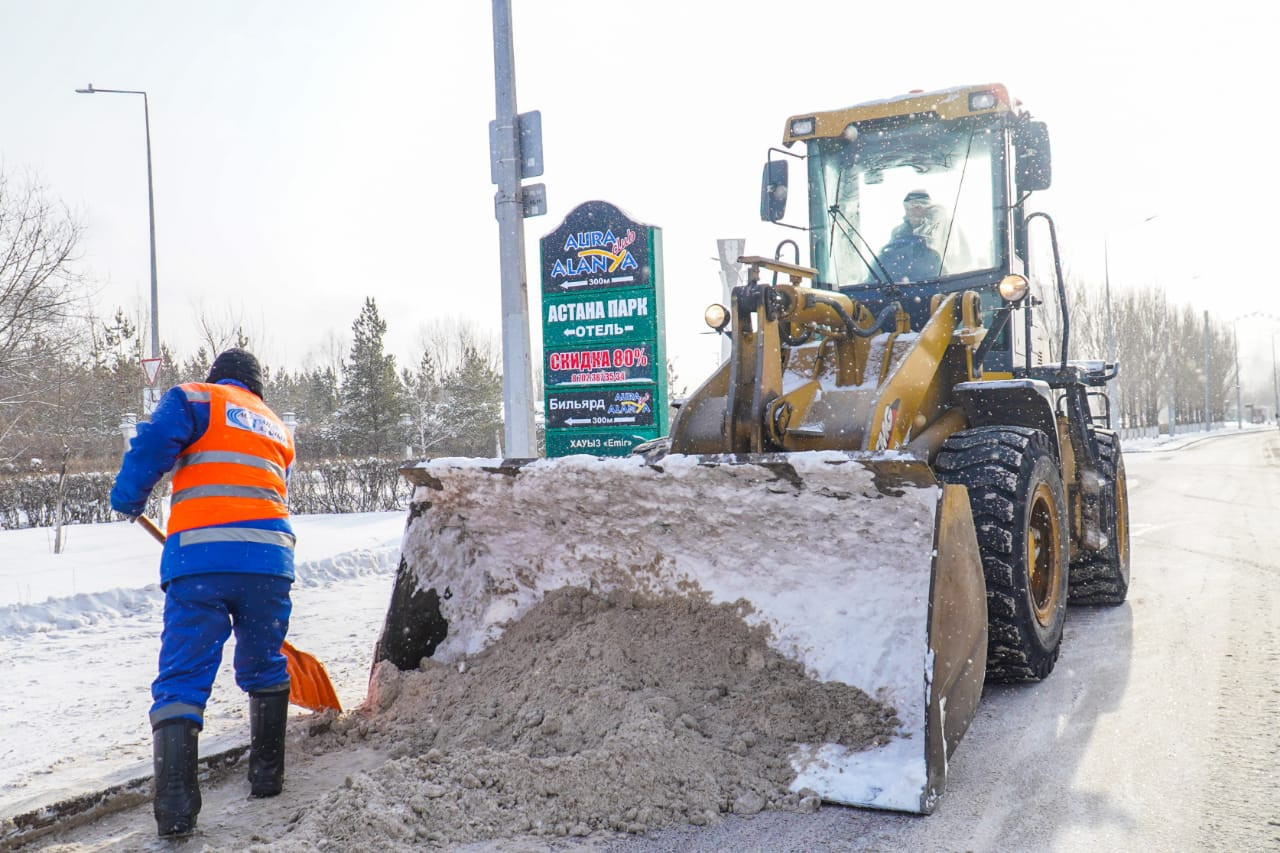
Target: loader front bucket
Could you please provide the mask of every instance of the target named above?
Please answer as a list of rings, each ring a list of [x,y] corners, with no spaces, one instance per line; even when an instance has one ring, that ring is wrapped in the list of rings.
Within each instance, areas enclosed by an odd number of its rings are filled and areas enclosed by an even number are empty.
[[[984,581],[965,488],[938,483],[925,463],[909,455],[819,451],[771,455],[598,458],[578,456],[549,460],[436,459],[401,471],[416,485],[397,580],[376,656],[409,670],[427,655],[448,663],[480,652],[551,590],[578,585],[602,593],[625,589],[640,594],[694,596],[713,604],[743,602],[748,623],[767,626],[773,649],[802,664],[813,679],[847,683],[895,709],[901,727],[889,742],[860,752],[835,743],[799,743],[791,756],[795,792],[807,787],[836,803],[921,813],[931,813],[945,782],[947,758],[970,723],[981,693],[987,643]]]

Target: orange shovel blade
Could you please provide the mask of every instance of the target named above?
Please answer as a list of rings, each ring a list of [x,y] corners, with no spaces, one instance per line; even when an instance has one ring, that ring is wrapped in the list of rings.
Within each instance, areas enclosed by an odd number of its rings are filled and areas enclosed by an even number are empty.
[[[289,703],[318,712],[329,709],[342,711],[334,688],[322,663],[314,657],[293,647],[289,642],[285,641],[280,649],[286,658],[287,669],[290,680],[290,688]]]

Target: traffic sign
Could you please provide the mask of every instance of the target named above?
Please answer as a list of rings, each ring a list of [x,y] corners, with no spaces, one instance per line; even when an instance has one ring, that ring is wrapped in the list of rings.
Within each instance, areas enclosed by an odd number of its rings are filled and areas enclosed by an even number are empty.
[[[154,386],[162,363],[162,358],[158,357],[140,359],[146,379],[147,386]]]

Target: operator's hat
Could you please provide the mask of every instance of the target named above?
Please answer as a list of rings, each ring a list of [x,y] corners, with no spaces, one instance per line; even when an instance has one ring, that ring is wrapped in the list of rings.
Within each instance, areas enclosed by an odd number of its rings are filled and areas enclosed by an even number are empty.
[[[907,193],[903,200],[904,203],[919,200],[928,202],[932,200],[927,190],[917,189]]]
[[[231,379],[239,381],[260,398],[264,397],[260,364],[254,355],[243,349],[231,348],[218,355],[209,372],[206,382],[215,383],[223,379]]]

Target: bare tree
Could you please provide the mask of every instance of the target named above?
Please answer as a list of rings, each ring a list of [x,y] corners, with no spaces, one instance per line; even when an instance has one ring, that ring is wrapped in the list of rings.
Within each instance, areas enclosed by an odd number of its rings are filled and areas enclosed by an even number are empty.
[[[9,435],[21,419],[23,407],[48,396],[52,390],[50,374],[40,368],[45,354],[64,350],[79,327],[76,315],[84,296],[72,266],[82,227],[64,206],[48,199],[39,183],[30,177],[19,183],[0,171],[0,436]]]
[[[0,370],[19,359],[22,348],[37,336],[48,337],[68,321],[83,295],[78,288],[79,280],[70,267],[83,228],[64,207],[49,200],[40,185],[32,182],[17,186],[4,174],[0,172]]]
[[[244,320],[243,313],[224,306],[219,311],[209,307],[202,299],[193,303],[193,313],[197,330],[198,348],[206,351],[213,357],[231,347],[253,349],[257,355],[262,356],[257,351],[263,336]]]
[[[348,336],[329,326],[324,332],[318,347],[309,352],[306,363],[315,366],[322,372],[328,372],[340,377],[350,342]]]

